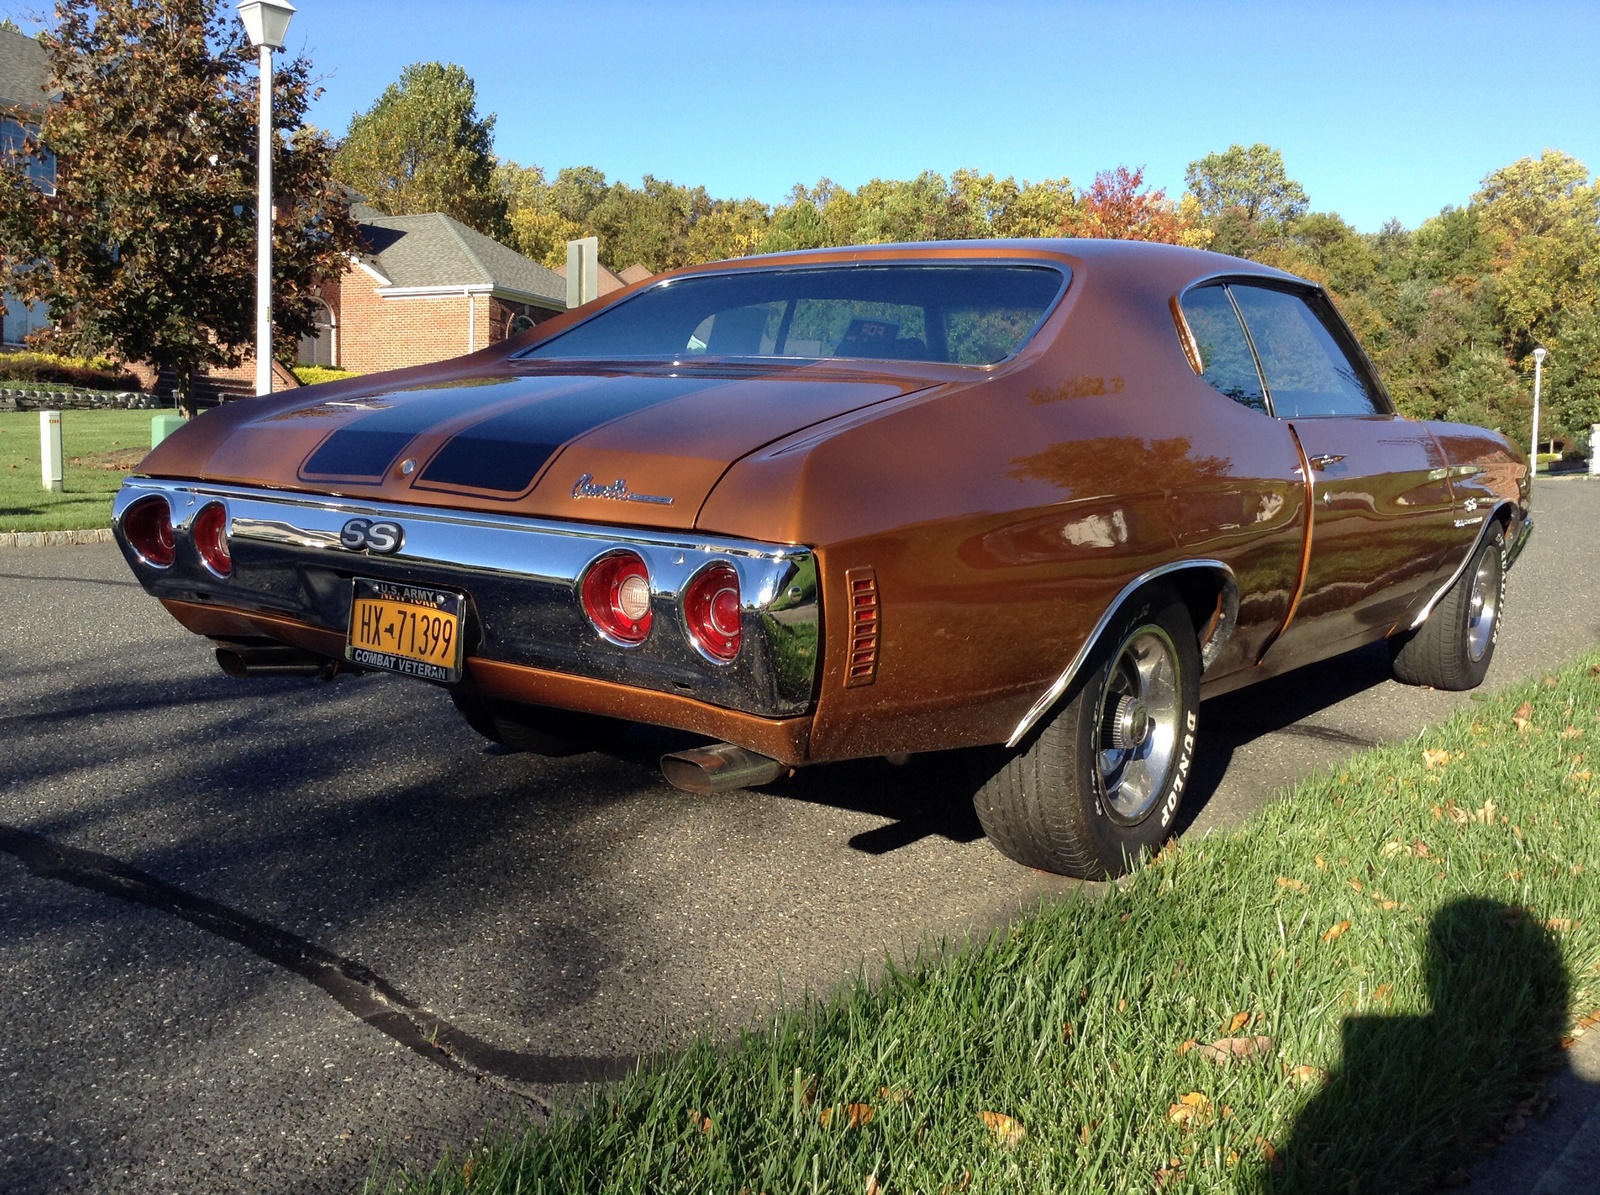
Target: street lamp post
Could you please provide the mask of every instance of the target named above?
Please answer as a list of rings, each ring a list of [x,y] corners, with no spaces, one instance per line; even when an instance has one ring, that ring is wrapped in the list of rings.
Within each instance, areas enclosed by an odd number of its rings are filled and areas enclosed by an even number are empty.
[[[272,392],[272,307],[271,284],[272,188],[271,168],[272,128],[272,50],[284,48],[288,26],[296,8],[283,0],[243,0],[238,5],[238,12],[252,44],[260,50],[260,101],[258,159],[258,236],[256,350],[256,394],[266,395]]]
[[[1538,458],[1541,384],[1542,380],[1542,364],[1547,355],[1547,349],[1538,346],[1533,352],[1535,363],[1535,371],[1532,428],[1531,470],[1535,475],[1538,471]]]

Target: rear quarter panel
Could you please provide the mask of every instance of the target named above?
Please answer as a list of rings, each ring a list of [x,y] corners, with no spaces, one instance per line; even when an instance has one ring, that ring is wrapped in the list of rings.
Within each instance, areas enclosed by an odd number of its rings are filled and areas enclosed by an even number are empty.
[[[809,544],[818,549],[823,581],[824,653],[810,754],[816,760],[1002,742],[1072,657],[1117,593],[1133,577],[1176,558],[1220,558],[1248,583],[1233,651],[1212,667],[1238,667],[1283,618],[1300,558],[1305,505],[1291,442],[1262,434],[1261,417],[1220,396],[1191,372],[1177,339],[1167,304],[1184,279],[1160,274],[1102,279],[1076,261],[1070,294],[1022,355],[1007,364],[780,442],[736,464],[703,506],[696,526],[705,531]],[[842,666],[849,647],[845,572],[866,566],[876,573],[883,615],[879,663],[875,683],[848,688]]]

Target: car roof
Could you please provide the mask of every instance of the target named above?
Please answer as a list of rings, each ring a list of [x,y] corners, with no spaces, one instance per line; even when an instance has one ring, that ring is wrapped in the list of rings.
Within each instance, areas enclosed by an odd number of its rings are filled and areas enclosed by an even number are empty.
[[[672,274],[688,274],[739,269],[902,262],[926,264],[931,261],[1053,260],[1070,267],[1159,277],[1177,286],[1215,275],[1253,275],[1308,285],[1307,280],[1267,265],[1210,251],[1162,243],[1126,240],[1075,238],[1021,238],[892,243],[805,249],[746,257],[688,267]]]

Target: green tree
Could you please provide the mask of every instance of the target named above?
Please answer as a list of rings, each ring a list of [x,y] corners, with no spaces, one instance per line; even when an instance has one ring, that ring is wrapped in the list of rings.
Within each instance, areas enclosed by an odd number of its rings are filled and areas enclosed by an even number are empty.
[[[56,195],[46,198],[29,182],[18,160],[0,164],[0,282],[26,300],[49,302],[55,346],[82,355],[104,354],[173,370],[183,406],[193,412],[193,375],[204,367],[236,365],[253,341],[255,320],[257,89],[256,58],[233,11],[214,0],[59,0],[54,28],[39,35],[63,96],[41,116],[39,138],[57,157]],[[323,135],[304,125],[310,63],[297,58],[278,64],[274,74],[274,165],[273,281],[275,343],[288,350],[314,327],[313,281],[341,273],[357,236],[342,194],[330,177],[331,149]]]
[[[1232,209],[1240,209],[1248,221],[1287,221],[1304,213],[1310,204],[1301,184],[1288,177],[1281,151],[1259,142],[1247,148],[1238,144],[1190,163],[1185,176],[1188,190],[1196,199],[1204,216],[1215,218]]]
[[[489,236],[508,237],[506,197],[495,186],[495,160],[492,150],[495,115],[478,116],[475,83],[460,65],[426,62],[405,66],[397,83],[391,84],[367,112],[354,116],[336,155],[335,168],[339,179],[361,194],[375,208],[391,215],[440,211]]]

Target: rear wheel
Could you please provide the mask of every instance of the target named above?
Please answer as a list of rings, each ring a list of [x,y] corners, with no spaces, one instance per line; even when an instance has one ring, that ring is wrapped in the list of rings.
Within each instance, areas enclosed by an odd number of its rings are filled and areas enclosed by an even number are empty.
[[[1143,853],[1156,850],[1172,830],[1192,762],[1198,711],[1199,652],[1188,610],[1171,591],[1157,587],[1128,606],[1102,641],[1102,649],[1079,676],[1075,693],[1015,750],[989,752],[974,805],[986,832],[1001,852],[1024,865],[1086,878],[1103,878],[1125,874]]]
[[[1415,632],[1390,639],[1394,675],[1403,682],[1446,690],[1468,690],[1480,685],[1487,674],[1497,641],[1505,589],[1503,530],[1496,525],[1478,546],[1466,569]]]
[[[480,734],[512,751],[557,757],[609,749],[629,725],[625,721],[549,707],[522,704],[452,690],[451,699],[468,724]]]

